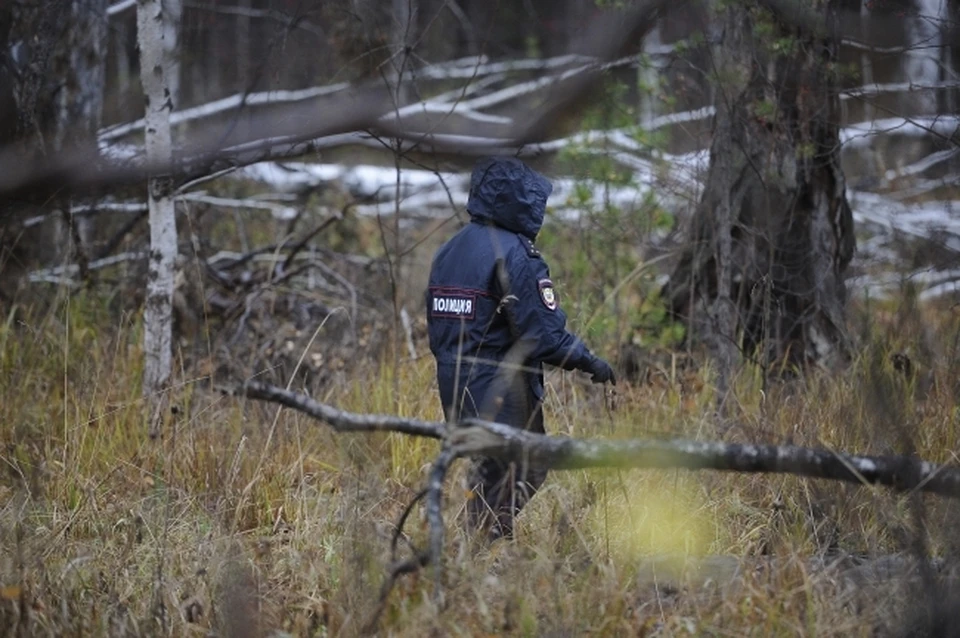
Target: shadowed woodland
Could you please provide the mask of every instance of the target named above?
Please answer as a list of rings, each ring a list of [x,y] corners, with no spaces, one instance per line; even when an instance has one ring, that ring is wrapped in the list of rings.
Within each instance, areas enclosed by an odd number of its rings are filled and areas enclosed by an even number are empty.
[[[960,636],[956,528],[960,487],[960,4],[954,0],[727,0],[720,2],[568,0],[11,0],[0,12],[0,635],[420,636],[425,635],[731,635]],[[471,167],[491,154],[520,157],[554,184],[537,248],[545,257],[571,329],[617,369],[616,387],[592,386],[584,374],[547,368],[544,436],[480,420],[444,423],[423,297],[433,253],[466,222]],[[517,518],[514,537],[489,543],[465,527],[467,459],[533,459],[552,468],[544,486]]]

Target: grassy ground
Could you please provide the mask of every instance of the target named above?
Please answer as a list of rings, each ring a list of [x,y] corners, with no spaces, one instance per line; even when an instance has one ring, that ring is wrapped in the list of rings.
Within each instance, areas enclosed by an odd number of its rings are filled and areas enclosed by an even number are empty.
[[[422,484],[437,443],[394,436],[339,435],[293,412],[216,395],[184,371],[173,401],[175,412],[159,441],[147,438],[139,399],[140,343],[136,318],[111,319],[96,300],[74,297],[46,316],[10,315],[0,326],[0,635],[284,635],[355,635],[374,607],[384,577],[393,523]],[[598,635],[874,635],[878,627],[896,636],[924,594],[905,595],[886,585],[859,599],[837,580],[810,568],[808,559],[828,551],[882,553],[906,550],[917,540],[917,517],[909,498],[874,489],[774,476],[723,475],[718,473],[597,471],[555,472],[520,519],[515,541],[483,546],[463,533],[458,518],[465,498],[460,464],[448,484],[445,607],[439,612],[430,598],[432,580],[424,575],[404,578],[391,596],[380,627],[383,635]],[[926,459],[949,463],[958,450],[960,376],[954,342],[960,323],[956,312],[903,311],[872,309],[870,324],[861,325],[862,354],[846,374],[762,392],[748,369],[737,383],[737,420],[724,439],[791,442],[869,453],[899,451],[906,433]],[[558,434],[611,437],[646,436],[720,437],[708,417],[713,399],[701,373],[666,371],[645,386],[618,385],[615,395],[585,384],[576,375],[552,373],[548,380],[548,428]],[[400,367],[396,396],[392,365],[361,364],[352,379],[317,397],[354,411],[387,412],[439,419],[431,360],[427,357]],[[923,497],[925,536],[934,555],[950,552],[951,511],[945,502]],[[905,384],[888,362],[892,350],[911,352],[920,368],[915,382]],[[426,538],[420,513],[406,527],[415,542]],[[777,569],[753,570],[763,556],[777,557]],[[734,576],[731,564],[714,556],[742,559],[742,572]]]

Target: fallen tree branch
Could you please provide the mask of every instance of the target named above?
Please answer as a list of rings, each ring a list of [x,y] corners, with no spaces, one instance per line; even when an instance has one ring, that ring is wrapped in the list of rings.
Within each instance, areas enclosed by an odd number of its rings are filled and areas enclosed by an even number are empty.
[[[323,421],[338,431],[394,432],[442,439],[455,456],[491,456],[503,459],[525,459],[532,463],[558,470],[608,467],[643,469],[707,469],[748,473],[777,473],[855,483],[883,485],[900,491],[922,491],[960,499],[960,469],[904,456],[875,456],[855,455],[823,449],[757,444],[742,444],[680,440],[586,440],[527,432],[502,424],[472,419],[450,428],[443,422],[432,422],[385,415],[353,414],[318,402],[307,396],[258,382],[247,382],[239,392],[247,397],[281,404]]]
[[[441,422],[430,422],[387,415],[371,415],[350,413],[316,401],[308,396],[271,385],[257,382],[246,382],[239,393],[247,397],[279,404],[309,415],[324,422],[339,432],[394,432],[437,439],[443,438],[447,425]]]
[[[430,554],[426,551],[420,551],[410,558],[397,562],[389,569],[387,577],[381,587],[376,606],[370,618],[364,626],[362,631],[362,635],[374,634],[380,619],[393,588],[401,576],[418,572],[422,568],[426,567],[430,561]]]
[[[864,485],[878,484],[900,491],[923,491],[960,499],[960,468],[947,467],[904,456],[861,456],[821,449],[759,444],[736,444],[680,440],[583,440],[529,433],[502,424],[471,420],[450,431],[448,442],[463,456],[494,456],[513,459],[524,458],[535,464],[555,469],[615,468],[713,470],[746,473],[779,473],[811,478],[836,480]]]
[[[9,145],[0,149],[0,194],[9,199],[41,200],[52,192],[63,194],[125,184],[139,183],[148,176],[165,175],[181,183],[221,170],[265,160],[276,156],[274,146],[282,144],[284,153],[310,154],[320,147],[312,141],[373,129],[383,138],[411,139],[405,127],[382,122],[381,117],[395,110],[396,105],[388,91],[373,81],[331,92],[322,107],[311,100],[273,104],[265,113],[251,113],[242,133],[228,126],[211,125],[197,128],[180,156],[190,159],[161,162],[96,162],[97,147],[85,148],[32,162],[24,162],[18,148]],[[640,0],[627,9],[592,21],[578,44],[578,54],[596,59],[594,67],[554,86],[541,107],[517,106],[506,133],[510,146],[520,146],[544,139],[557,121],[578,104],[590,98],[589,90],[602,75],[604,66],[621,58],[627,45],[648,32],[666,0]],[[452,144],[451,152],[462,153],[462,141],[454,134],[476,128],[476,122],[465,121],[444,141]],[[425,142],[435,147],[442,147],[438,139],[420,135],[413,138],[413,147],[418,149]],[[236,107],[229,99],[215,109]],[[209,105],[202,105],[200,113],[211,110]]]
[[[434,567],[434,600],[438,605],[442,604],[442,554],[444,535],[444,528],[442,514],[442,505],[443,487],[447,473],[452,465],[460,455],[458,450],[454,447],[445,447],[436,458],[429,473],[426,500],[426,515],[430,532],[428,556]]]
[[[77,263],[40,270],[29,273],[27,280],[33,283],[48,283],[71,286],[77,285],[73,278],[80,273],[80,267]],[[148,255],[146,252],[128,252],[92,261],[87,264],[87,268],[91,271],[95,271],[126,262],[131,262],[146,259]]]
[[[960,468],[942,466],[906,456],[864,456],[826,450],[790,446],[735,444],[681,440],[586,440],[532,433],[502,424],[474,419],[465,420],[456,426],[394,416],[350,413],[316,401],[307,396],[265,383],[249,381],[238,388],[228,389],[228,393],[280,404],[316,418],[340,432],[393,432],[439,439],[444,443],[430,470],[426,488],[420,491],[401,516],[391,546],[394,557],[397,539],[414,504],[424,498],[429,529],[429,546],[425,552],[413,548],[413,557],[393,564],[381,589],[377,605],[365,628],[369,632],[375,627],[396,582],[401,576],[431,565],[434,569],[434,601],[442,607],[442,556],[444,536],[442,505],[444,482],[451,466],[458,458],[484,456],[515,460],[557,470],[593,468],[645,468],[732,471],[746,473],[775,473],[848,482],[863,485],[879,484],[901,491],[923,491],[954,498],[960,497]]]

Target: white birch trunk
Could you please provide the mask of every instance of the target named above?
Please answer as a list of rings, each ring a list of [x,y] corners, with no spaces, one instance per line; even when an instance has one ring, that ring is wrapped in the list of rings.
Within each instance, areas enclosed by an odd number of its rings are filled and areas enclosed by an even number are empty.
[[[945,0],[915,0],[914,4],[917,14],[909,23],[907,31],[911,48],[903,58],[902,62],[905,75],[904,80],[909,84],[934,85],[940,80],[940,68],[939,59],[941,43],[941,18]],[[906,92],[903,98],[904,106],[902,112],[908,116],[936,114],[937,104],[937,93],[932,89]]]
[[[150,404],[159,404],[160,398],[157,394],[169,381],[172,365],[172,306],[177,239],[175,213],[171,179],[161,176],[149,178],[148,195],[150,238],[150,256],[144,319],[144,345],[145,357],[143,381],[143,391]],[[166,32],[162,0],[139,0],[137,8],[138,40],[140,55],[141,81],[145,98],[145,142],[148,161],[152,163],[168,163],[173,158],[170,121],[171,103],[168,81],[168,59],[164,39]]]
[[[640,104],[639,113],[641,126],[648,126],[659,113],[657,102],[658,85],[664,69],[664,58],[656,54],[662,43],[659,23],[644,37],[643,51],[650,57],[638,69],[640,88]]]

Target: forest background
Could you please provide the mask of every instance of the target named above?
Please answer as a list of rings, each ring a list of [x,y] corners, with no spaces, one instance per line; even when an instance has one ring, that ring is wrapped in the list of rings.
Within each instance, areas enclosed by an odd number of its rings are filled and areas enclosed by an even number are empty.
[[[821,1],[810,7],[790,0],[664,3],[587,0],[199,0],[17,0],[0,7],[0,503],[0,630],[9,635],[353,635],[373,630],[395,635],[955,635],[956,504],[949,498],[792,476],[611,468],[557,471],[520,519],[515,540],[485,547],[460,528],[462,462],[447,477],[442,600],[424,571],[400,578],[385,595],[397,520],[424,486],[440,445],[397,433],[339,434],[301,414],[221,391],[253,379],[302,393],[344,410],[441,420],[425,326],[423,291],[433,251],[464,222],[471,164],[482,154],[519,154],[556,184],[538,246],[548,260],[572,329],[617,366],[621,381],[609,392],[572,373],[549,371],[546,409],[549,432],[576,438],[686,440],[803,446],[840,452],[917,457],[949,467],[960,449],[960,4],[954,0]],[[420,547],[432,530],[417,507],[398,537]]]

